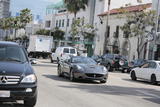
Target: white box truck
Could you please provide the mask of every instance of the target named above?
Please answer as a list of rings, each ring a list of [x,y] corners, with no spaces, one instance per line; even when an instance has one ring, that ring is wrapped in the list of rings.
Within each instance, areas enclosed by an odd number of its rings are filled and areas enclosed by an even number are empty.
[[[52,51],[53,41],[53,37],[49,36],[37,35],[34,35],[30,36],[29,42],[29,46],[27,51],[28,51],[30,57],[37,58],[41,57],[45,58],[49,56],[50,54],[51,56]]]

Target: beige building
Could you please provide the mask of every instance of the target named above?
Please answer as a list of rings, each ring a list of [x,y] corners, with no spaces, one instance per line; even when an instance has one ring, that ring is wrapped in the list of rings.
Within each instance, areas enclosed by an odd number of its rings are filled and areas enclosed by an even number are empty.
[[[108,35],[107,48],[110,52],[111,53],[118,53],[125,56],[130,60],[134,59],[138,57],[136,50],[137,50],[137,38],[135,37],[131,37],[131,38],[120,29],[121,25],[122,27],[126,21],[126,17],[123,13],[122,15],[119,10],[121,8],[116,8],[118,9],[114,9],[110,10],[109,23],[109,29],[108,27],[109,32]],[[106,30],[107,11],[103,13],[98,15],[101,19],[103,23],[104,24],[102,24],[98,26],[99,30],[98,32],[98,36],[96,40],[96,43],[95,54],[100,55],[104,54],[103,53],[104,38]],[[134,12],[142,11],[145,9],[141,7],[143,7],[146,6],[148,10],[149,9],[151,8],[151,3],[149,4],[140,5],[125,7],[124,9],[128,10],[131,14]],[[143,51],[141,55],[141,58],[143,58],[143,56],[144,52],[149,51],[147,46],[147,50]],[[148,56],[149,55],[146,55],[146,59]],[[121,18],[118,17],[121,16]]]

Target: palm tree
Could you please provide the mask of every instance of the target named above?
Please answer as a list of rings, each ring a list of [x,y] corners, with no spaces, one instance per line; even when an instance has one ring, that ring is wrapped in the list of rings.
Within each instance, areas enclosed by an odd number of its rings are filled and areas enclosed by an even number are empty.
[[[26,8],[26,9],[21,10],[20,13],[20,17],[19,15],[20,19],[21,25],[20,27],[24,29],[25,29],[26,25],[30,22],[32,21],[32,17],[31,10],[30,10]]]
[[[0,25],[0,29],[4,30],[4,34],[5,33],[4,35],[7,39],[8,37],[8,33],[7,33],[11,28],[12,23],[10,22],[12,22],[12,18],[2,18],[4,19],[0,19],[0,23],[1,21]]]
[[[90,0],[64,0],[64,2],[68,11],[72,13],[74,13],[74,17],[76,20],[77,11],[78,13],[81,9],[85,10],[88,5],[88,1]]]

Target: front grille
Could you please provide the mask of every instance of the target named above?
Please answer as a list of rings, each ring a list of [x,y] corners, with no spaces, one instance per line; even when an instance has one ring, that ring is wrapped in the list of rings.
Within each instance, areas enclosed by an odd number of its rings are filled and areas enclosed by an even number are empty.
[[[1,84],[4,85],[11,85],[18,84],[20,80],[20,77],[18,76],[0,76],[0,86]]]
[[[91,73],[87,73],[85,74],[89,77],[94,77],[95,78],[99,77],[103,77],[103,74],[97,74]]]

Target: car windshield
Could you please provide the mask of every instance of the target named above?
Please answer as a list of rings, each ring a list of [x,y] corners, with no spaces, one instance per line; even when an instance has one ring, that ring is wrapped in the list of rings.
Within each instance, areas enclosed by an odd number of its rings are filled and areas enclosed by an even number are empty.
[[[21,62],[26,62],[27,60],[26,56],[23,49],[19,47],[9,46],[0,46],[0,61],[10,61],[19,62],[23,63]]]
[[[91,64],[97,64],[93,59],[89,58],[78,57],[76,58],[72,58],[72,63],[78,63]]]

